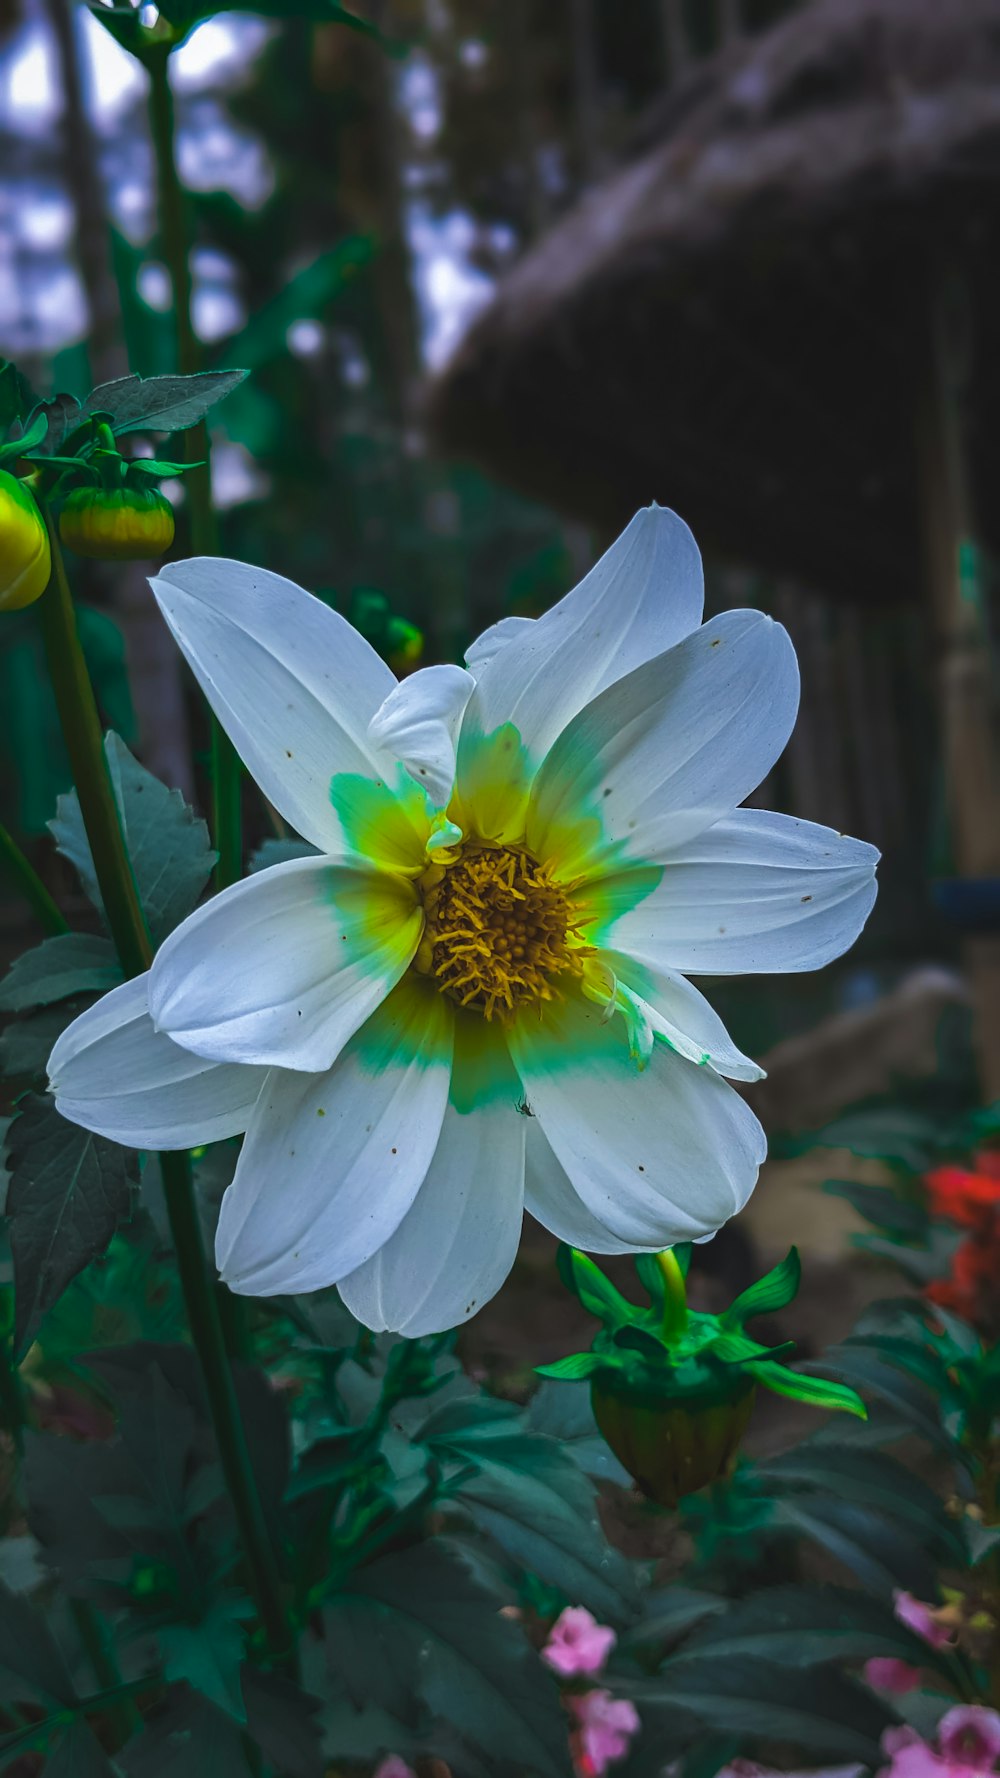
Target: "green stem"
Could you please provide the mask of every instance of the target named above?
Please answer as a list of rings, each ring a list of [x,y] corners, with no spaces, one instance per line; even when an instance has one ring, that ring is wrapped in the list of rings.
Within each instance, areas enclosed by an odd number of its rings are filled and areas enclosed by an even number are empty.
[[[12,1361],[12,1350],[10,1340],[6,1333],[0,1332],[0,1420],[13,1441],[18,1456],[23,1452],[23,1434],[25,1422],[24,1402],[19,1375]]]
[[[169,76],[169,49],[164,46],[148,52],[146,60],[150,78],[150,123],[156,171],[161,248],[173,285],[178,369],[183,375],[193,375],[201,368],[201,349],[192,320],[192,290],[185,199],[176,164],[174,108]],[[213,802],[213,835],[219,855],[215,881],[220,890],[240,879],[242,865],[241,764],[235,749],[213,712],[211,716],[211,771]],[[193,465],[185,477],[189,518],[190,543],[193,555],[218,554],[217,526],[212,501],[209,438],[204,420],[185,434],[185,459]]]
[[[100,719],[78,633],[74,609],[57,532],[48,509],[44,511],[53,559],[50,584],[38,603],[48,667],[103,903],[125,974],[132,978],[149,968],[152,951],[132,871],[105,754]]]
[[[160,1155],[172,1236],[179,1257],[187,1256],[188,1263],[182,1272],[188,1317],[200,1357],[225,1478],[235,1511],[254,1596],[271,1656],[276,1663],[287,1666],[292,1658],[292,1642],[281,1594],[280,1576],[255,1483],[236,1396],[233,1374],[225,1352],[216,1296],[209,1275],[192,1185],[189,1154],[174,1152]]]
[[[59,936],[70,931],[69,925],[47,888],[8,830],[0,822],[0,856],[31,906],[39,921],[49,936]]]
[[[683,1335],[687,1326],[688,1313],[685,1278],[673,1249],[666,1249],[655,1256],[665,1285],[665,1297],[662,1329],[664,1337],[668,1344],[675,1344]]]
[[[105,1630],[96,1612],[89,1602],[74,1598],[70,1603],[70,1611],[79,1637],[101,1692],[116,1692],[122,1685],[122,1679]],[[133,1698],[126,1694],[109,1707],[109,1714],[114,1724],[119,1744],[123,1746],[142,1726],[142,1716]]]

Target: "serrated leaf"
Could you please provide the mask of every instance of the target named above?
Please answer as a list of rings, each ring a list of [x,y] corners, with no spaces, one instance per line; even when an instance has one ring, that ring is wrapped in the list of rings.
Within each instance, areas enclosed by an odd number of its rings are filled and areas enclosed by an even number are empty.
[[[45,1006],[78,994],[103,992],[121,982],[121,971],[114,948],[109,940],[98,935],[68,933],[47,939],[15,960],[0,984],[0,1012],[19,1012],[28,1008]]]
[[[119,436],[137,430],[172,432],[186,429],[198,423],[214,405],[242,383],[248,373],[244,369],[203,371],[187,376],[172,374],[144,378],[133,374],[96,386],[83,404],[82,414],[108,413],[113,433]]]
[[[796,1673],[793,1686],[783,1669],[746,1657],[720,1663],[707,1655],[700,1661],[668,1662],[658,1678],[633,1690],[641,1713],[643,1697],[696,1716],[715,1732],[730,1732],[755,1737],[769,1743],[787,1741],[803,1751],[828,1758],[860,1761],[873,1768],[879,1764],[881,1735],[897,1719],[869,1693],[839,1674],[824,1671]]]
[[[855,1663],[878,1657],[901,1658],[916,1667],[949,1667],[949,1663],[899,1621],[890,1602],[854,1589],[835,1587],[771,1586],[745,1599],[730,1602],[725,1614],[702,1624],[671,1658],[671,1665],[709,1653],[722,1663],[748,1655],[796,1670],[831,1663]]]
[[[787,1306],[796,1296],[801,1280],[801,1266],[797,1248],[793,1246],[783,1260],[763,1277],[755,1281],[735,1299],[720,1317],[721,1323],[728,1328],[741,1328],[753,1316],[775,1312]]]
[[[249,872],[253,874],[277,864],[307,857],[318,856],[317,849],[303,840],[289,838],[266,838],[253,853],[249,862]]]
[[[237,1723],[198,1693],[178,1688],[137,1737],[115,1756],[128,1778],[203,1778],[255,1778],[245,1750],[244,1735]]]
[[[76,1693],[66,1663],[41,1613],[24,1597],[0,1584],[0,1698],[9,1701],[35,1701],[71,1708],[76,1700]]]
[[[837,1179],[829,1179],[823,1182],[822,1190],[829,1195],[845,1199],[869,1223],[890,1233],[906,1237],[919,1237],[926,1228],[928,1219],[924,1209],[905,1201],[889,1187]]]
[[[140,900],[155,948],[192,911],[207,883],[217,856],[210,846],[206,824],[190,808],[179,791],[169,789],[141,766],[114,732],[105,735],[105,750]],[[48,824],[59,849],[77,869],[87,895],[98,909],[103,907],[76,791],[58,799],[56,818]]]
[[[478,1754],[483,1768],[506,1778],[513,1770],[546,1778],[569,1778],[570,1766],[564,1717],[557,1690],[518,1626],[499,1614],[504,1597],[490,1590],[449,1545],[431,1539],[354,1571],[345,1590],[330,1605],[324,1615],[331,1668],[358,1709],[370,1704],[414,1724],[422,1713],[445,1718]]]
[[[31,1094],[23,1100],[7,1134],[6,1161],[10,1176],[7,1215],[15,1282],[15,1354],[19,1359],[34,1337],[47,1310],[55,1303],[67,1285],[89,1262],[105,1251],[116,1228],[131,1217],[138,1177],[136,1154],[62,1119],[49,1097]]]
[[[254,1614],[250,1601],[242,1595],[222,1594],[213,1599],[204,1615],[194,1622],[180,1622],[162,1625],[157,1632],[166,1679],[174,1681],[183,1680],[238,1721],[245,1722],[246,1714],[241,1683],[241,1670],[246,1648],[245,1621]]]

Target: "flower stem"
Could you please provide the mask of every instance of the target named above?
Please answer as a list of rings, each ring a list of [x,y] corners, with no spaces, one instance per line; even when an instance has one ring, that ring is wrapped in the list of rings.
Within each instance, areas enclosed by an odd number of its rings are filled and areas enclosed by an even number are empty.
[[[662,1329],[664,1337],[668,1344],[674,1344],[681,1338],[687,1327],[688,1313],[685,1278],[673,1249],[667,1249],[655,1255],[665,1286],[665,1297]]]
[[[152,953],[104,754],[99,716],[76,627],[74,610],[57,535],[47,514],[52,549],[53,579],[39,603],[53,687],[108,922],[126,975],[134,976],[148,968]],[[269,1540],[246,1445],[231,1372],[225,1350],[214,1289],[202,1243],[188,1154],[162,1155],[167,1205],[177,1253],[178,1268],[193,1339],[201,1364],[219,1450],[240,1533],[251,1587],[271,1656],[277,1664],[289,1659],[290,1639],[282,1603],[275,1556]]]
[[[43,511],[50,538],[52,569],[50,584],[38,603],[48,667],[105,912],[127,977],[134,977],[148,968],[153,952],[136,888],[104,750],[101,723],[78,633],[74,609],[56,527],[47,508]]]
[[[177,171],[173,97],[169,77],[169,46],[163,45],[147,52],[146,63],[150,77],[150,123],[156,171],[161,248],[173,285],[178,370],[185,375],[194,375],[201,366],[201,347],[192,320],[192,288],[184,191]],[[212,711],[211,716],[211,773],[213,808],[212,831],[219,858],[215,876],[216,888],[223,889],[240,879],[242,863],[241,762],[231,742]],[[210,447],[205,421],[185,433],[185,456],[193,466],[184,477],[188,500],[190,546],[194,555],[218,554],[217,526],[212,502]]]
[[[282,1597],[279,1573],[255,1482],[235,1390],[233,1375],[225,1350],[216,1296],[208,1270],[191,1178],[190,1156],[185,1152],[173,1152],[160,1155],[170,1227],[178,1256],[188,1256],[184,1294],[192,1335],[200,1357],[225,1478],[235,1512],[254,1597],[272,1660],[285,1667],[293,1659],[292,1641]]]
[[[122,1687],[122,1678],[108,1636],[94,1607],[86,1600],[73,1598],[70,1602],[70,1613],[101,1693],[114,1693]],[[119,1745],[123,1746],[142,1726],[142,1717],[134,1698],[126,1694],[109,1705],[109,1715],[114,1725]]]
[[[60,936],[70,931],[69,924],[41,879],[8,830],[0,822],[0,856],[25,896],[48,936]]]

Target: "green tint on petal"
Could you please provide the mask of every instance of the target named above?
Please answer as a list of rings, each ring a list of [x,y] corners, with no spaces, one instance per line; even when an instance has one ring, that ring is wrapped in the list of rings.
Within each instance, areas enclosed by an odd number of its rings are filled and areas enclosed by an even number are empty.
[[[409,970],[399,981],[376,1012],[361,1028],[353,1039],[352,1050],[360,1067],[368,1074],[381,1075],[389,1068],[404,1069],[422,1061],[429,1067],[440,1064],[441,1056],[451,1050],[454,1009],[426,978]]]
[[[528,796],[533,768],[517,728],[511,723],[507,723],[486,735],[475,728],[463,728],[458,749],[455,793],[447,813],[464,831],[497,843],[518,843],[523,839]]]
[[[793,1371],[781,1365],[765,1361],[746,1363],[744,1370],[755,1377],[758,1382],[773,1392],[821,1409],[844,1411],[864,1420],[868,1419],[868,1411],[860,1396],[848,1386],[829,1380]]]
[[[431,832],[433,813],[424,790],[400,767],[395,785],[352,773],[336,773],[330,781],[330,798],[347,841],[354,852],[384,869],[415,876],[425,868],[427,842]]]
[[[737,1297],[720,1318],[721,1324],[728,1328],[742,1328],[747,1320],[760,1314],[772,1313],[785,1307],[794,1299],[798,1291],[801,1277],[801,1268],[798,1250],[793,1246],[785,1258],[766,1275],[753,1283]]]
[[[448,1005],[455,1022],[454,1062],[449,1102],[460,1115],[467,1115],[488,1105],[508,1101],[513,1110],[528,1114],[519,1077],[514,1067],[501,1025],[485,1019],[479,1014],[457,1006],[449,1000]],[[438,999],[446,999],[435,990]]]
[[[590,881],[571,893],[569,898],[575,912],[581,920],[581,937],[589,944],[604,948],[615,922],[625,914],[632,911],[657,889],[664,875],[664,866],[646,865]],[[646,999],[652,999],[652,979],[648,973],[629,959],[629,984]]]

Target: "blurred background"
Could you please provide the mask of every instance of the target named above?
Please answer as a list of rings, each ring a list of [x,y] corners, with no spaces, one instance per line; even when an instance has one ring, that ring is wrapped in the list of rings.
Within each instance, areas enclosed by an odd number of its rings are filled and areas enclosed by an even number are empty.
[[[803,667],[802,713],[789,750],[754,800],[871,839],[884,851],[879,904],[856,950],[822,975],[705,984],[740,1044],[770,1067],[754,1098],[775,1158],[747,1217],[747,1235],[768,1251],[799,1238],[821,1272],[853,1225],[851,1204],[811,1189],[832,1163],[862,1181],[884,1150],[887,1107],[897,1143],[918,1167],[927,1129],[1000,1094],[1000,795],[997,766],[995,553],[1000,544],[1000,0],[372,0],[351,2],[367,33],[333,19],[334,6],[262,4],[252,13],[172,1],[168,15],[191,25],[168,57],[196,333],[183,367],[249,366],[251,377],[212,414],[212,473],[222,552],[284,572],[339,607],[404,667],[399,618],[421,630],[424,661],[456,658],[482,627],[508,613],[537,614],[575,582],[639,506],[655,498],[688,519],[706,555],[709,610],[760,605],[788,625]],[[67,0],[0,0],[0,346],[45,394],[178,368],[174,299],[157,188],[147,67],[127,48],[134,21],[153,31],[158,9]],[[76,564],[76,591],[103,714],[151,769],[206,808],[203,719],[145,589],[144,565]],[[0,625],[0,788],[5,820],[66,907],[74,891],[44,832],[68,776],[32,608]],[[37,937],[12,884],[0,880],[0,944],[5,962]],[[517,1288],[469,1330],[485,1349],[507,1341]],[[519,1335],[536,1360],[565,1345],[534,1325]],[[248,851],[274,833],[247,792]],[[177,483],[178,551],[186,554],[183,486]],[[883,1118],[866,1149],[865,1116]]]

